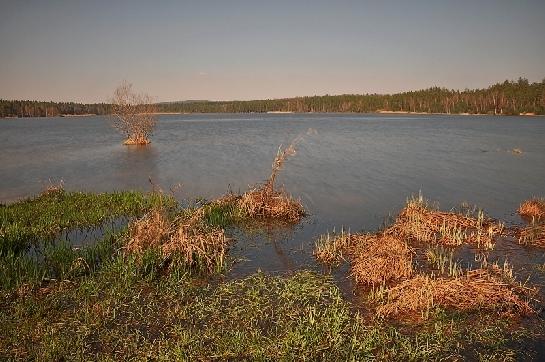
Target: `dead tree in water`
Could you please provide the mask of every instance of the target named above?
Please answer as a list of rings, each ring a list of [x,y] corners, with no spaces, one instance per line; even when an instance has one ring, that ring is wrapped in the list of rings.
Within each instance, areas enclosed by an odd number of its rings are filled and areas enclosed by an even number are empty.
[[[150,95],[137,93],[132,90],[132,85],[124,80],[115,90],[111,102],[112,106],[113,126],[126,136],[125,145],[145,145],[150,143],[150,137],[156,124],[156,107],[153,103]]]

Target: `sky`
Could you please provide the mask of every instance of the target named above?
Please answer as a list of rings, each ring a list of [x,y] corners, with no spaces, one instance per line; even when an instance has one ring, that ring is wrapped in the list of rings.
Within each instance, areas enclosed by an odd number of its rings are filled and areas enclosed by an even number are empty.
[[[88,102],[105,102],[110,98],[114,88],[124,80],[131,82],[137,90],[148,93],[157,101],[194,100],[242,100],[330,94],[390,93],[439,86],[456,89],[483,87],[507,79],[527,78],[531,81],[541,81],[545,76],[545,0],[420,0],[406,1],[306,0],[131,1],[73,0],[60,1],[0,0],[0,98]]]

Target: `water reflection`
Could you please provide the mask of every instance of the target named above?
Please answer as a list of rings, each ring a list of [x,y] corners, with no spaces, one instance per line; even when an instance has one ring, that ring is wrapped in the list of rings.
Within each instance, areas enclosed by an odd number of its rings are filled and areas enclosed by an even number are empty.
[[[159,182],[161,179],[158,165],[159,161],[159,155],[157,149],[152,145],[146,146],[125,146],[116,150],[112,156],[112,165],[106,166],[112,171],[114,178],[113,183],[120,185],[129,185],[128,188],[133,189],[146,189],[151,190],[152,185],[150,185],[149,180],[155,183]]]

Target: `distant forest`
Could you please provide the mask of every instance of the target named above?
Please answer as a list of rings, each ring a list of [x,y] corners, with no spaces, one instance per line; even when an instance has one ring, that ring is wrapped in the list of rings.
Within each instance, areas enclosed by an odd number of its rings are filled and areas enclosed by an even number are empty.
[[[461,114],[459,113],[515,115],[527,113],[545,115],[545,81],[531,83],[526,79],[520,78],[516,81],[507,81],[495,84],[485,89],[479,89],[458,91],[438,87],[389,95],[377,94],[353,95],[329,95],[267,100],[235,101],[193,101],[157,103],[158,112],[191,113],[237,113],[260,112],[344,112],[367,113],[380,111]],[[18,101],[0,100],[0,117],[44,117],[49,116],[94,114],[99,115],[110,114],[111,106],[105,103],[95,104],[64,103],[33,101]]]

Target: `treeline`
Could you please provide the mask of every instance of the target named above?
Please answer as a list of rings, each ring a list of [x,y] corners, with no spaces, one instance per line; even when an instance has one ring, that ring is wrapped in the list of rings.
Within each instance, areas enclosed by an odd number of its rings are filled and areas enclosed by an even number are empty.
[[[103,103],[93,104],[85,104],[70,102],[54,102],[32,101],[25,100],[25,101],[18,100],[12,101],[0,99],[0,117],[44,117],[68,115],[83,115],[92,114],[101,115],[110,114],[111,110],[111,105]]]
[[[423,90],[388,95],[376,94],[354,95],[318,96],[265,100],[239,101],[203,101],[160,103],[156,105],[159,112],[191,113],[236,113],[280,111],[285,112],[349,112],[364,113],[381,111],[402,112],[416,112],[458,114],[462,113],[477,114],[492,114],[515,115],[527,113],[545,115],[545,81],[531,83],[526,79],[520,78],[516,81],[507,81],[495,84],[485,89],[464,90],[462,91],[436,87]],[[0,116],[38,117],[42,116],[92,114],[109,114],[110,106],[106,104],[87,104],[0,100]]]
[[[283,99],[243,101],[178,103],[162,104],[160,108],[163,112],[211,113],[260,112],[274,111],[295,112],[350,112],[363,113],[380,111],[442,113],[453,114],[465,113],[476,114],[493,114],[516,115],[523,113],[545,114],[545,79],[538,83],[529,83],[527,79],[521,78],[517,81],[507,81],[497,84],[485,89],[480,89],[459,91],[436,87],[423,90],[407,92],[390,95],[373,94],[300,97]]]

